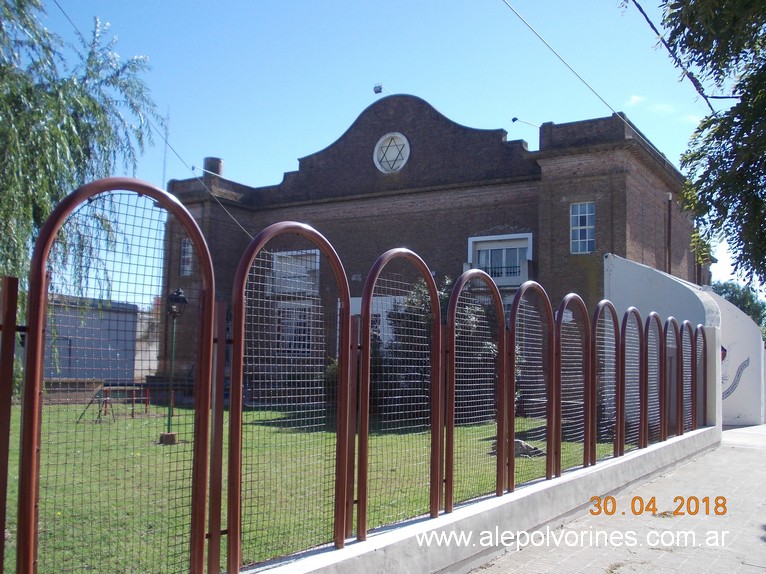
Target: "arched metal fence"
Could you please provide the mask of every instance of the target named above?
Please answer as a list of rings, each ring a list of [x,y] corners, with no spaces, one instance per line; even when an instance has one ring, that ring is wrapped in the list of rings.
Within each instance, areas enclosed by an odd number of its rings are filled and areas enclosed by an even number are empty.
[[[11,383],[4,384],[0,426],[11,437],[11,421],[20,419],[19,492],[0,484],[18,510],[5,515],[16,536],[4,544],[4,570],[22,572],[125,571],[125,564],[141,572],[236,572],[246,566],[322,547],[342,547],[350,537],[364,540],[370,530],[440,513],[599,462],[705,425],[708,344],[703,327],[629,309],[621,319],[611,302],[601,301],[591,315],[579,296],[569,295],[555,309],[542,285],[527,281],[507,303],[488,274],[470,269],[450,285],[438,285],[426,262],[406,248],[387,251],[376,261],[365,282],[355,318],[346,271],[331,244],[315,229],[293,221],[271,225],[253,239],[237,266],[230,306],[215,301],[213,267],[204,238],[189,212],[170,195],[144,183],[122,178],[97,181],[77,190],[59,206],[39,234],[30,277],[22,405],[10,408]],[[1,374],[12,380],[15,336],[15,282],[4,281]],[[16,462],[6,445],[0,452],[5,471]]]
[[[87,184],[61,202],[43,227],[33,253],[29,289],[25,379],[22,398],[20,476],[18,499],[18,572],[120,571],[125,563],[141,571],[202,571],[204,554],[214,286],[212,263],[200,229],[182,205],[163,191],[134,180],[115,178]],[[168,265],[188,265],[197,280],[187,285],[169,284]],[[168,258],[184,244],[185,262]]]

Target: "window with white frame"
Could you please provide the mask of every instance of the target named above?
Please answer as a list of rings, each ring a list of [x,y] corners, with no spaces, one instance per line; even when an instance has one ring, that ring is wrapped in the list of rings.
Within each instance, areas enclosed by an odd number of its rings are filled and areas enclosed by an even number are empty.
[[[371,313],[371,332],[374,341],[376,340],[384,347],[395,339],[393,324],[390,319],[390,314],[400,308],[405,302],[406,297],[398,296],[374,296],[372,300]],[[351,297],[350,302],[350,315],[361,315],[361,310],[362,297]]]
[[[491,276],[499,286],[518,286],[528,279],[528,263],[532,258],[532,233],[491,236],[485,236],[469,238],[469,250],[468,254],[470,267],[481,269]]]
[[[179,268],[179,275],[183,277],[191,276],[192,272],[193,252],[193,246],[191,240],[188,238],[182,238],[180,243]]]
[[[496,248],[477,249],[478,267],[487,272],[492,278],[516,277],[520,277],[522,265],[527,259],[527,247],[513,247],[507,248],[500,247]]]
[[[271,293],[277,295],[317,295],[319,291],[318,279],[320,254],[318,249],[276,252],[272,256]]]
[[[314,334],[317,308],[312,309],[312,304],[292,303],[281,303],[277,310],[278,328],[278,344],[280,352],[292,354],[309,354],[312,348],[312,341],[316,338]]]
[[[595,251],[595,202],[580,202],[570,204],[570,250],[572,254],[590,253]]]

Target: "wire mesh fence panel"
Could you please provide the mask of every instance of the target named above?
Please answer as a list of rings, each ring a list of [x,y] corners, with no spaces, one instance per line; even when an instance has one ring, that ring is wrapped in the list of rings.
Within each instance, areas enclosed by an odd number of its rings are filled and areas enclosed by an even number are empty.
[[[695,331],[695,366],[697,378],[696,395],[695,400],[697,405],[696,412],[696,419],[697,427],[707,425],[706,414],[706,402],[707,372],[705,360],[706,354],[706,347],[707,341],[705,336],[704,329],[700,324]]]
[[[692,404],[693,400],[692,387],[693,370],[696,363],[694,351],[692,326],[687,322],[684,322],[681,332],[682,346],[682,381],[683,389],[682,393],[683,397],[683,430],[688,431],[693,429],[692,420]]]
[[[149,198],[129,192],[100,193],[73,211],[59,232],[48,263],[51,270],[46,332],[41,439],[38,538],[38,572],[181,572],[189,570],[191,496],[194,433],[193,386],[201,293],[195,277],[196,255],[178,222]],[[169,294],[183,288],[181,306],[171,313],[166,305]]]
[[[629,316],[623,330],[624,334],[623,346],[624,360],[624,420],[625,452],[639,448],[640,422],[640,415],[641,407],[640,396],[641,346],[641,327],[633,316]]]
[[[599,315],[595,331],[595,344],[596,396],[596,460],[601,460],[613,456],[616,431],[616,397],[618,370],[618,359],[616,345],[617,334],[619,327],[611,313],[605,312]]]
[[[514,450],[508,456],[515,456],[515,484],[520,485],[546,476],[547,457],[553,454],[548,452],[548,408],[552,397],[548,394],[549,381],[551,376],[549,359],[552,350],[548,345],[549,324],[543,321],[542,310],[542,303],[536,293],[530,293],[519,303],[517,315],[510,317],[515,324],[515,341],[510,341],[515,347],[516,358],[515,365],[515,413],[515,439]]]
[[[668,320],[665,327],[665,334],[664,339],[666,363],[666,388],[665,392],[666,398],[666,425],[668,437],[677,435],[677,425],[678,385],[682,383],[679,381],[678,360],[678,350],[681,344],[679,339],[678,328],[673,320]]]
[[[497,443],[498,339],[497,314],[502,311],[496,308],[491,299],[478,297],[472,293],[470,287],[460,293],[456,315],[456,340],[454,352],[455,368],[454,498],[457,503],[496,492]]]
[[[431,301],[423,280],[407,281],[398,272],[398,265],[392,264],[388,271],[380,275],[375,285],[371,304],[370,363],[370,407],[368,457],[368,492],[367,525],[371,528],[393,523],[429,512],[431,441]]]
[[[647,403],[648,443],[658,442],[661,438],[660,384],[661,370],[663,366],[661,362],[661,352],[662,338],[661,325],[656,321],[650,319],[646,332],[646,341],[647,351],[646,362],[648,389]]]
[[[245,288],[245,330],[242,390],[243,398],[241,476],[241,564],[250,564],[328,544],[333,541],[337,432],[336,426],[337,376],[337,286],[324,276],[328,266],[325,257],[306,239],[293,239],[283,245],[277,237],[258,253],[250,269]]]
[[[559,374],[561,435],[561,466],[564,470],[583,466],[585,442],[585,395],[587,354],[586,349],[586,339],[589,335],[586,331],[586,320],[578,308],[566,309],[559,336],[560,352],[560,370]]]

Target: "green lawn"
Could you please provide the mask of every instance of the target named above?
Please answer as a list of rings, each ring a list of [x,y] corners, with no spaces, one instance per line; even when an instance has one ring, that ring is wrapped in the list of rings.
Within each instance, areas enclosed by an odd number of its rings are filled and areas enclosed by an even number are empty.
[[[112,404],[114,411],[98,417],[98,410],[91,407],[80,419],[84,409],[83,405],[57,405],[44,407],[41,451],[38,571],[42,573],[75,571],[174,572],[188,568],[193,426],[193,413],[190,409],[175,408],[171,429],[178,433],[179,445],[159,445],[159,436],[167,427],[166,410],[158,406],[131,419],[128,407]]]
[[[92,407],[83,414],[84,405],[45,405],[43,418],[40,495],[39,574],[92,571],[129,573],[185,572],[188,568],[193,413],[176,407],[171,425],[181,440],[178,445],[162,446],[157,442],[167,423],[165,408],[153,406],[149,415],[140,410],[131,419],[129,406],[119,404],[113,418]],[[243,563],[256,562],[332,542],[335,459],[335,436],[318,416],[305,425],[306,413],[262,410],[243,413],[242,525]],[[374,432],[370,438],[368,530],[429,512],[430,433],[424,430],[416,432]],[[494,494],[496,457],[492,447],[496,425],[490,423],[455,427],[455,503]],[[9,479],[9,538],[6,542],[5,572],[15,571],[16,513],[18,482],[19,407],[14,407]],[[516,484],[522,484],[545,476],[545,457],[516,460]],[[563,468],[581,464],[582,446],[565,442]],[[545,424],[543,420],[518,418],[517,432],[528,432]],[[611,449],[610,445],[599,445],[600,454]],[[544,441],[529,441],[544,450]]]

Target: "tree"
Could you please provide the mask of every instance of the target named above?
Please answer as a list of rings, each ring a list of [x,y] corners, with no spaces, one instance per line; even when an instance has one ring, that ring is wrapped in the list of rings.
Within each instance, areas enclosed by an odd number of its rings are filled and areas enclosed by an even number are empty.
[[[389,339],[385,344],[374,334],[371,343],[371,405],[374,414],[389,419],[393,416],[411,416],[426,424],[429,410],[425,408],[411,412],[396,401],[411,400],[415,406],[426,407],[430,396],[430,382],[432,359],[430,353],[432,349],[431,328],[433,317],[432,301],[428,286],[423,278],[417,278],[401,301],[387,312],[385,321],[391,330]],[[496,317],[497,310],[491,302],[469,290],[462,290],[455,318],[456,346],[451,351],[465,379],[471,380],[469,385],[463,384],[456,389],[456,424],[489,419],[493,416],[495,405],[496,361],[498,355]],[[436,286],[442,325],[446,324],[449,305],[454,285],[453,278],[444,277],[441,285]],[[389,413],[384,409],[389,404]]]
[[[687,152],[681,157],[681,166],[689,178],[681,201],[696,219],[703,241],[724,237],[731,248],[736,272],[749,282],[755,279],[766,283],[766,51],[766,13],[763,3],[746,0],[662,0],[663,24],[668,33],[664,41],[676,64],[693,82],[713,110],[711,99],[730,98],[733,104],[725,110],[715,111],[702,120],[692,137]],[[701,85],[711,85],[714,93],[706,94]]]
[[[733,281],[717,282],[712,285],[713,291],[737,307],[742,311],[752,318],[755,323],[762,328],[766,326],[766,302],[759,299],[756,293],[752,288],[745,286]]]
[[[108,28],[96,18],[91,36],[87,39],[78,34],[78,45],[70,47],[75,56],[75,64],[70,66],[64,56],[65,45],[59,37],[45,29],[37,17],[45,13],[41,0],[0,0],[0,144],[5,164],[0,172],[0,273],[25,277],[28,267],[31,246],[40,227],[55,205],[72,190],[85,182],[112,174],[120,163],[125,170],[134,173],[138,157],[147,143],[151,143],[151,120],[163,124],[141,75],[148,69],[148,60],[140,55],[123,61],[115,52],[116,40],[104,38]]]

